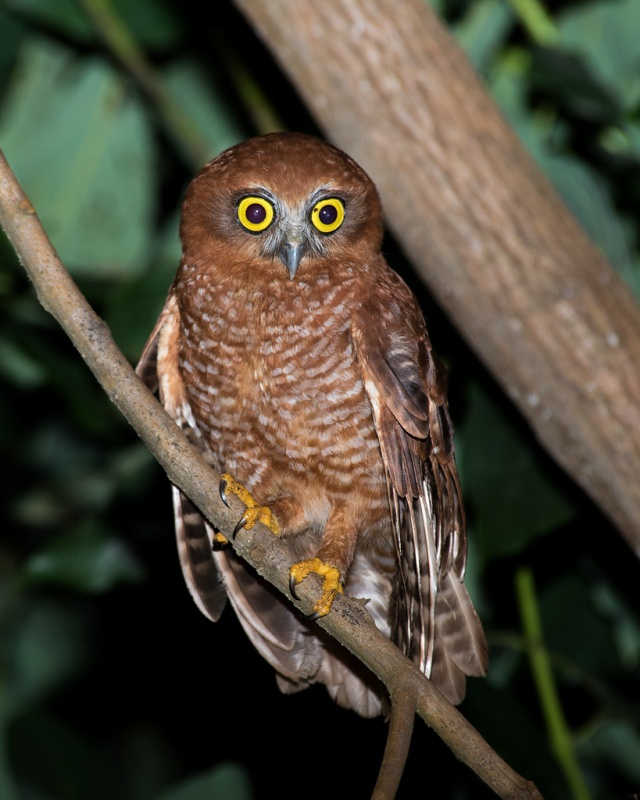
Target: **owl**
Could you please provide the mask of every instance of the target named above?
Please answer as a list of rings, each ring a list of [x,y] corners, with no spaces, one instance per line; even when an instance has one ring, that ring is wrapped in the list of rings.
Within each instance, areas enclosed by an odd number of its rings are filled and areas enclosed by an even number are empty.
[[[311,572],[322,576],[322,590],[313,614],[307,618],[233,553],[185,495],[174,486],[175,527],[183,576],[199,609],[215,622],[229,599],[250,641],[275,670],[280,690],[291,693],[322,682],[337,703],[368,717],[383,712],[386,699],[378,680],[320,629],[315,620],[329,611],[337,591],[368,601],[365,606],[376,624],[454,704],[463,700],[466,675],[483,676],[488,661],[483,629],[463,583],[467,547],[464,515],[443,366],[434,354],[417,300],[381,254],[383,227],[381,203],[374,183],[350,156],[318,138],[296,133],[278,133],[254,138],[226,150],[202,169],[187,189],[181,219],[182,260],[162,311],[136,370],[222,479],[222,496],[235,491],[248,507],[237,529],[261,519],[290,544],[297,558],[291,569],[291,590]]]

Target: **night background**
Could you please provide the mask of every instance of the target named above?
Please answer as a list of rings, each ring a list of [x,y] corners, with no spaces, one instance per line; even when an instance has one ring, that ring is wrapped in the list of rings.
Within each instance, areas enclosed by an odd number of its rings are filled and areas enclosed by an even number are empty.
[[[176,553],[169,485],[163,473],[98,385],[56,322],[44,311],[4,235],[0,233],[0,457],[4,473],[0,506],[0,800],[258,800],[285,793],[292,797],[370,797],[386,738],[386,725],[337,708],[321,685],[290,697],[279,694],[272,670],[249,644],[229,606],[215,627],[198,612],[183,582]],[[136,362],[179,263],[178,212],[185,186],[203,163],[239,140],[277,128],[320,134],[286,77],[233,4],[167,0],[5,0],[0,3],[0,145],[63,261],[132,364]],[[520,415],[466,345],[402,256],[401,243],[387,237],[383,251],[421,299],[434,347],[450,370],[450,400],[472,544],[466,581],[484,623],[491,651],[488,677],[470,680],[462,712],[501,756],[551,800],[626,800],[640,795],[640,563],[618,532],[539,446]],[[585,229],[637,296],[640,291],[639,228],[640,168],[640,9],[639,1],[441,0],[433,3],[484,79],[504,114]],[[484,799],[495,796],[418,720],[398,798]],[[551,666],[557,694],[541,691],[532,672],[523,613],[541,618],[543,653]],[[109,23],[147,65],[137,76],[125,70],[104,40]],[[548,732],[549,714],[560,720],[561,741]],[[102,11],[102,24],[87,13],[90,7]]]

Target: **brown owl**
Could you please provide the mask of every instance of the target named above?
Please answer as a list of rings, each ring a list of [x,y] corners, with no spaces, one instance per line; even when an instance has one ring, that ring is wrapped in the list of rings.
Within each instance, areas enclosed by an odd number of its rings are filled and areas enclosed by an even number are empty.
[[[224,546],[191,502],[174,486],[176,531],[183,576],[201,612],[216,621],[228,597],[254,647],[275,668],[280,689],[289,693],[321,681],[338,703],[368,717],[380,713],[384,700],[382,689],[363,667],[326,636],[313,619],[328,612],[337,590],[369,601],[366,607],[380,630],[393,640],[453,703],[463,700],[466,675],[484,675],[488,654],[483,630],[463,583],[466,554],[465,522],[443,368],[434,354],[417,300],[381,255],[383,224],[380,200],[373,182],[348,155],[319,139],[296,133],[278,133],[251,139],[222,153],[203,168],[188,187],[181,218],[182,261],[163,310],[136,369],[215,470],[225,473],[221,492],[237,492],[248,508],[238,527],[262,520],[287,539],[300,561],[291,567],[291,589],[311,571],[323,576],[323,591],[311,619],[306,617]]]

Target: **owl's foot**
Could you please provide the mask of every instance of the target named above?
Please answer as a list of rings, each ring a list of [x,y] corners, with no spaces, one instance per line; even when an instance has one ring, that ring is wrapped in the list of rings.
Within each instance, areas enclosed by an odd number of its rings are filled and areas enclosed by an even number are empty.
[[[244,528],[251,529],[258,521],[265,525],[276,535],[280,535],[280,528],[270,508],[258,505],[248,490],[226,472],[221,477],[219,488],[220,496],[223,502],[228,506],[227,497],[227,492],[234,494],[245,504],[246,508],[243,515],[233,531],[232,538],[236,536],[238,532]]]
[[[295,589],[296,585],[306,578],[311,573],[319,574],[323,579],[322,593],[320,598],[314,606],[313,611],[308,618],[312,621],[327,615],[338,592],[343,593],[340,571],[316,557],[308,559],[293,565],[290,570],[289,588],[293,597],[298,599]]]

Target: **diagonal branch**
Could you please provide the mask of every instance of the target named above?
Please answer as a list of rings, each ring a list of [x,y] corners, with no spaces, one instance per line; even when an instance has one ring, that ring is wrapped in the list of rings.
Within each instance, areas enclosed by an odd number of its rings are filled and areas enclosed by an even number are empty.
[[[59,322],[111,399],[130,423],[165,470],[170,480],[187,494],[216,528],[229,537],[243,509],[235,498],[230,497],[231,510],[222,504],[215,489],[219,479],[140,380],[114,342],[106,325],[92,310],[55,253],[28,199],[23,192],[0,151],[0,222],[34,285],[41,303]],[[386,686],[396,710],[392,715],[389,744],[385,753],[385,762],[375,797],[380,800],[394,796],[408,747],[405,721],[399,719],[402,710],[415,708],[424,721],[440,736],[458,758],[469,766],[501,798],[541,799],[537,789],[512,770],[486,743],[480,735],[391,642],[379,632],[364,609],[364,602],[339,596],[332,607],[332,612],[318,623],[372,670]],[[288,594],[289,567],[295,560],[286,543],[275,537],[262,525],[238,535],[233,545],[236,552],[282,592]],[[306,580],[298,589],[300,600],[294,604],[304,612],[310,613],[317,588]],[[398,766],[388,754],[390,749],[401,760]]]

